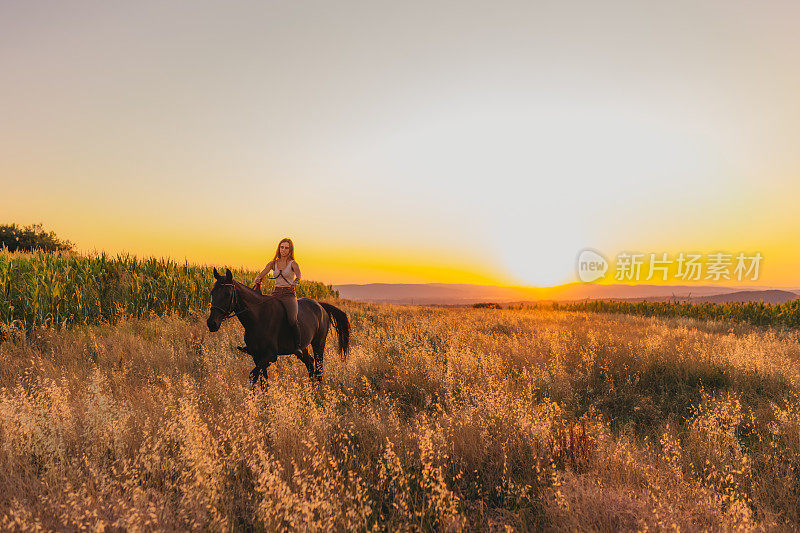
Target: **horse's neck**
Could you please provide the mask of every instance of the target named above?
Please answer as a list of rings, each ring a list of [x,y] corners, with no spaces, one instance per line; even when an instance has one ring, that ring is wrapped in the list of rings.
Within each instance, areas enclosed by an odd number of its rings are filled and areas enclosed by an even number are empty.
[[[237,291],[237,299],[245,305],[249,307],[262,303],[266,298],[270,298],[270,296],[257,293],[257,292],[249,290],[244,284],[239,283],[239,284],[235,286]]]
[[[242,312],[246,309],[250,309],[254,306],[251,300],[251,296],[248,291],[243,290],[243,285],[235,283],[233,288],[236,292],[236,298],[239,308],[235,309],[238,318],[243,327],[247,328],[253,320],[250,312]]]
[[[272,296],[253,293],[247,290],[243,284],[234,285],[234,290],[236,290],[237,301],[241,303],[241,307],[236,311],[240,311],[246,308],[252,311],[256,307],[270,301],[278,301]],[[237,313],[237,318],[245,329],[254,325],[254,318],[251,312]]]

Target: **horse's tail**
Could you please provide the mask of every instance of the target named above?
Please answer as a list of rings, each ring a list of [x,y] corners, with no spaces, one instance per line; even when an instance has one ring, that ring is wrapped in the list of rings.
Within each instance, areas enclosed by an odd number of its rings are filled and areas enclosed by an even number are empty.
[[[340,309],[330,304],[323,302],[319,302],[321,306],[325,309],[333,321],[336,330],[338,335],[339,347],[339,352],[343,360],[346,359],[346,356],[349,351],[350,331],[350,326],[347,314]]]

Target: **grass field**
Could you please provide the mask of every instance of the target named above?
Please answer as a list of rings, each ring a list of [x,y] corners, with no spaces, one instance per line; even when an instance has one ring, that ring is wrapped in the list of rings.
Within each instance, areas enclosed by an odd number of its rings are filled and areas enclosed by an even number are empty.
[[[351,316],[353,348],[346,362],[339,360],[330,337],[323,385],[313,387],[301,362],[286,356],[270,369],[268,390],[251,392],[247,378],[253,363],[231,347],[241,341],[241,325],[228,321],[219,333],[209,334],[201,319],[170,316],[145,319],[121,318],[117,324],[10,332],[0,347],[0,529],[249,530],[643,530],[780,530],[800,528],[800,365],[800,333],[741,324],[550,310],[445,309],[336,302]]]

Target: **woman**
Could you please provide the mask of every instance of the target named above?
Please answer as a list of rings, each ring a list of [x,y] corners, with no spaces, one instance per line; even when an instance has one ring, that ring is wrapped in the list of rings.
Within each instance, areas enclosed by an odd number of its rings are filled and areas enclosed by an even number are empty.
[[[302,348],[300,344],[300,333],[297,321],[298,307],[295,288],[299,283],[301,276],[300,269],[294,258],[294,248],[292,240],[284,237],[280,242],[273,258],[256,278],[254,288],[261,293],[260,283],[262,279],[267,276],[271,269],[274,273],[275,285],[271,295],[281,300],[286,309],[290,325],[296,345],[295,354],[302,354]]]

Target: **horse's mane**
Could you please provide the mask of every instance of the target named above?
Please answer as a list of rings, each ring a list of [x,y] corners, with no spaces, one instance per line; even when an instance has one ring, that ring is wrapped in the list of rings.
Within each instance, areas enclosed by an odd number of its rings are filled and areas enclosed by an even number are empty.
[[[236,280],[233,280],[235,284],[239,287],[243,289],[248,293],[253,296],[259,297],[263,299],[273,298],[272,296],[265,294],[261,293],[242,283]]]

